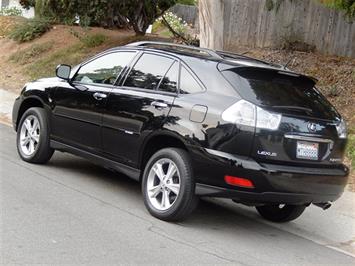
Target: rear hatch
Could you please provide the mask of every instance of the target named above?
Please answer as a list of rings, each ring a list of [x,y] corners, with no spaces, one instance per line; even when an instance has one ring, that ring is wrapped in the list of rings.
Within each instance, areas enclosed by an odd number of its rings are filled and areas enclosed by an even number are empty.
[[[237,67],[235,68],[226,68],[221,72],[234,87],[243,99],[265,110],[282,115],[281,121],[277,129],[273,130],[256,128],[254,140],[252,147],[251,156],[259,162],[293,165],[304,165],[327,166],[341,163],[345,147],[346,140],[339,137],[337,128],[341,121],[341,117],[335,109],[315,87],[316,81],[311,78],[286,71],[274,69],[267,69],[256,67]]]

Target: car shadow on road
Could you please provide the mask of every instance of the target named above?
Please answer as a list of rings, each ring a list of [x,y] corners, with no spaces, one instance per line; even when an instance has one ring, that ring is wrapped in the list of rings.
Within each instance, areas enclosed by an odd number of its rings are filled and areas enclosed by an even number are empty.
[[[266,233],[270,229],[271,225],[264,223],[253,208],[234,203],[230,200],[210,198],[201,199],[198,207],[190,217],[183,222],[177,223],[178,226],[193,227],[204,227],[216,230],[223,228],[238,226],[249,230],[260,229],[260,224],[264,228]],[[144,209],[143,201],[141,192],[141,188],[139,183],[122,174],[104,168],[84,159],[70,155],[55,154],[57,155],[48,163],[48,167],[60,168],[61,172],[70,174],[75,178],[83,179],[91,182],[96,185],[109,189],[110,193],[119,194],[123,195],[136,204],[140,204],[136,209]],[[151,217],[146,210],[147,217]]]

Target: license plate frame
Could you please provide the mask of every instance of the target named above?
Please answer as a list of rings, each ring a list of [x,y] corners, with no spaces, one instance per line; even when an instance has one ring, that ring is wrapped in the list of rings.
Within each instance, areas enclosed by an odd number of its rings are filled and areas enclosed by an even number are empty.
[[[319,143],[314,142],[302,141],[297,141],[296,154],[296,158],[301,159],[308,160],[312,160],[314,161],[319,159]]]

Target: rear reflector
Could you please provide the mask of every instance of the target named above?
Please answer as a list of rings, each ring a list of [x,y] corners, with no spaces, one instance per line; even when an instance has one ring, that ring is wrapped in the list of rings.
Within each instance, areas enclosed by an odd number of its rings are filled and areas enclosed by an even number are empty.
[[[226,183],[230,185],[242,187],[249,188],[254,188],[253,182],[247,179],[238,177],[230,176],[226,175],[224,178]]]

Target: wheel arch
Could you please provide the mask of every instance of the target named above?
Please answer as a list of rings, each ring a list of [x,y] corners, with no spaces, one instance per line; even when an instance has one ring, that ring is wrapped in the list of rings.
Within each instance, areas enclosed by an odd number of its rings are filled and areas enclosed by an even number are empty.
[[[16,122],[16,131],[17,131],[19,123],[24,113],[30,108],[34,107],[45,108],[45,104],[43,102],[40,98],[35,96],[31,96],[23,100],[23,101],[20,106],[17,117]]]
[[[185,141],[182,137],[174,133],[162,131],[157,133],[151,134],[143,144],[140,154],[139,159],[138,165],[141,170],[140,180],[143,174],[145,166],[151,156],[159,150],[170,147],[179,148],[189,151],[188,146]]]

